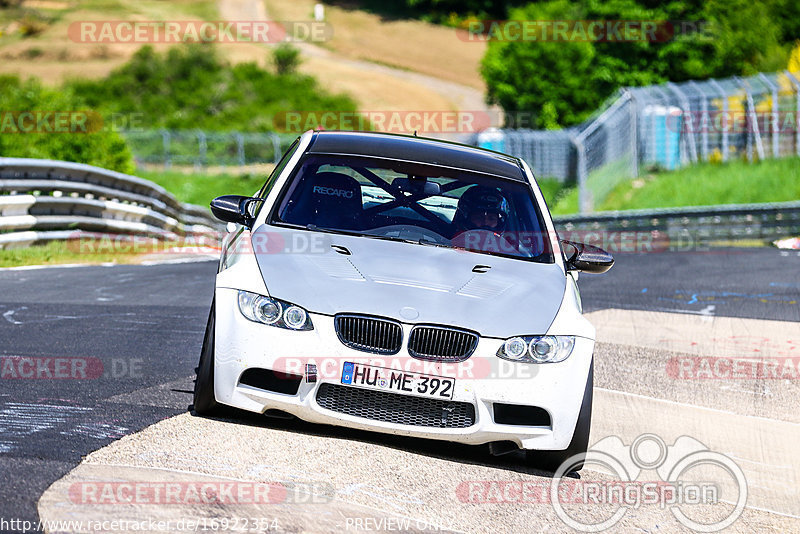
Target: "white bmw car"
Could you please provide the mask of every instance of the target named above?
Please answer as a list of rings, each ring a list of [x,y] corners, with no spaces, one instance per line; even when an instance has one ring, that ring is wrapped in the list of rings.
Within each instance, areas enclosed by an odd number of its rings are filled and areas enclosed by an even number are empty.
[[[222,404],[260,413],[295,416],[303,420],[386,433],[472,444],[488,444],[494,455],[524,449],[531,464],[551,470],[588,447],[592,401],[594,328],[582,315],[577,281],[578,271],[601,273],[613,266],[611,255],[588,245],[560,242],[538,185],[524,161],[503,154],[447,142],[398,135],[352,132],[306,132],[295,141],[255,197],[223,196],[212,201],[212,212],[228,225],[195,385],[194,408],[198,414],[214,414]]]

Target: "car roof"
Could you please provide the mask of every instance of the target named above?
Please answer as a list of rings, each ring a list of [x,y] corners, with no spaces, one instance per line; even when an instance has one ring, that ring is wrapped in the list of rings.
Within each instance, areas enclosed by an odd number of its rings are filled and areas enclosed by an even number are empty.
[[[332,131],[316,131],[311,141],[306,153],[323,154],[340,154],[375,157],[432,164],[490,174],[516,181],[527,182],[526,176],[517,158],[496,152],[452,142],[406,135],[370,132]]]

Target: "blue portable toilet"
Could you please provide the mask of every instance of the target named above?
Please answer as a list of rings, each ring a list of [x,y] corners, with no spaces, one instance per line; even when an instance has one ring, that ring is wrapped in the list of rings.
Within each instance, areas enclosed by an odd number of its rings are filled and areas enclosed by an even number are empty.
[[[645,138],[650,137],[651,142],[645,144],[645,161],[657,163],[665,169],[672,170],[680,166],[680,150],[681,132],[683,125],[682,109],[674,106],[648,105],[642,110],[642,116],[645,132],[649,131],[650,135],[645,134]]]
[[[505,134],[500,130],[496,128],[489,128],[477,134],[477,145],[478,147],[492,150],[505,153]]]

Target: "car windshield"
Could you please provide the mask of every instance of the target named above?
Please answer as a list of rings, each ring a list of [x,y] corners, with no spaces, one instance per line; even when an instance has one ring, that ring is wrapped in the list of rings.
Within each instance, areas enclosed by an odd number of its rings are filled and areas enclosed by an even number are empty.
[[[325,155],[309,155],[301,164],[287,187],[271,222],[315,230],[403,241],[424,245],[465,249],[470,251],[547,263],[553,263],[553,257],[540,214],[527,183],[462,170],[421,163],[351,156]]]

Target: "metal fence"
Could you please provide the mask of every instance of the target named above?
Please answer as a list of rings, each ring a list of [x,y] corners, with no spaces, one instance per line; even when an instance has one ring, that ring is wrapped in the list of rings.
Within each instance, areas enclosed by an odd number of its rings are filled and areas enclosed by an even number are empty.
[[[130,147],[137,165],[152,164],[162,165],[168,169],[173,165],[182,166],[193,166],[198,168],[220,166],[242,166],[255,164],[276,163],[297,136],[296,134],[221,132],[208,132],[197,130],[162,130],[145,131],[123,131],[122,134]]]
[[[570,215],[554,217],[554,222],[561,238],[597,245],[611,252],[648,252],[656,250],[698,250],[698,246],[708,246],[717,242],[723,244],[741,240],[755,240],[763,243],[783,237],[796,236],[800,230],[800,200],[790,202],[735,205],[727,205],[668,208],[597,213],[588,215]]]
[[[638,176],[642,169],[670,170],[701,161],[727,161],[737,157],[749,161],[800,154],[800,74],[785,71],[742,78],[737,77],[721,80],[692,81],[623,89],[588,121],[578,127],[558,131],[502,130],[483,133],[476,136],[474,143],[524,158],[537,176],[575,182],[579,188],[579,205],[582,213],[591,212],[619,183]]]

